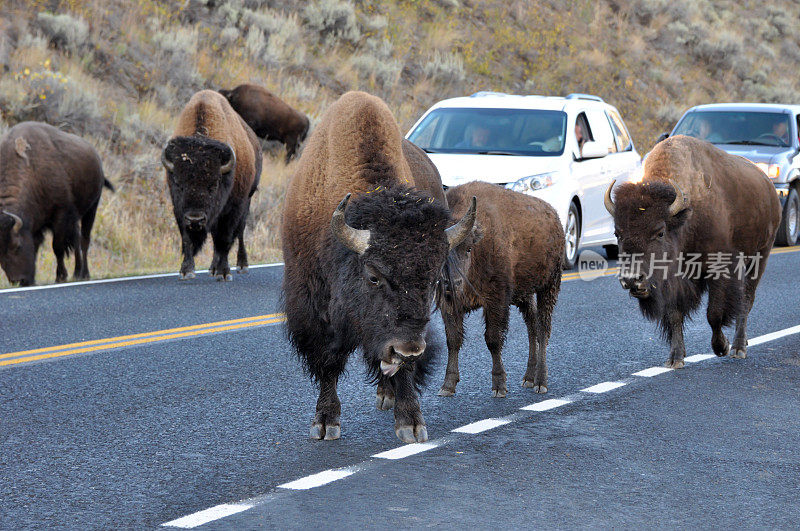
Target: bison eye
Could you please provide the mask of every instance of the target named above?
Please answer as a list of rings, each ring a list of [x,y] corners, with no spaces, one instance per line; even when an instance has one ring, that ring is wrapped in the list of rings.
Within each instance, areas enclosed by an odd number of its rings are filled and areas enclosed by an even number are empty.
[[[659,231],[658,236],[659,239],[663,238],[665,233],[664,233],[663,229],[662,231]]]
[[[376,286],[377,286],[380,284],[380,280],[377,276],[371,275],[370,275],[368,279],[370,283]]]
[[[471,253],[472,249],[472,247],[468,247],[466,250],[466,253],[469,254]]]

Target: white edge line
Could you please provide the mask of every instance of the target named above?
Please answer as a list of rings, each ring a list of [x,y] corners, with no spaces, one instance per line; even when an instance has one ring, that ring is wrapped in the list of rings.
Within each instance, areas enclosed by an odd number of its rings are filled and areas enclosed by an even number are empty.
[[[528,405],[519,409],[529,411],[545,411],[553,409],[568,404],[572,402],[571,400],[561,399],[548,399],[543,401]]]
[[[698,354],[690,356],[684,358],[684,362],[695,363],[718,357],[714,354]]]
[[[607,381],[580,390],[582,392],[598,394],[607,392],[618,388],[626,385],[626,382],[611,381]]]
[[[279,485],[278,488],[297,490],[306,490],[322,486],[349,476],[356,472],[355,468],[350,467],[341,469],[330,469]]]
[[[456,433],[477,434],[511,423],[512,421],[508,419],[489,418],[478,421],[450,430]]]
[[[221,504],[189,515],[161,524],[162,527],[171,527],[184,528],[188,529],[197,527],[213,521],[245,511],[253,507],[255,504],[245,503],[237,503],[233,504]]]
[[[633,373],[633,376],[648,377],[652,377],[669,372],[670,372],[674,369],[666,367],[655,366]]]
[[[112,283],[127,281],[148,279],[174,277],[178,276],[178,273],[162,273],[158,274],[154,274],[93,280],[74,282],[70,282],[48,285],[21,287],[14,288],[0,289],[0,294],[42,290],[49,289],[54,289],[90,285]],[[249,269],[255,269],[271,267],[283,266],[284,262],[277,262],[279,263],[260,264],[249,266]],[[208,270],[195,271],[198,274],[207,273]]]
[[[770,333],[750,339],[748,342],[748,346],[753,346],[761,344],[790,335],[800,333],[800,325],[778,331]]]
[[[372,455],[373,458],[389,459],[393,460],[400,459],[421,453],[432,449],[438,447],[440,443],[436,442],[428,442],[424,443],[412,443]]]

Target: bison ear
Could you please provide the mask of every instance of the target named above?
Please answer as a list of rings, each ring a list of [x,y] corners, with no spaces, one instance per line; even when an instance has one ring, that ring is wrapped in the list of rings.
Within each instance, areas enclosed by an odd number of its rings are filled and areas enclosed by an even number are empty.
[[[227,99],[229,100],[230,99],[231,91],[232,90],[220,89],[218,92],[222,95]]]
[[[472,244],[476,244],[483,238],[485,233],[484,229],[480,223],[476,219],[472,232]]]
[[[174,171],[174,163],[171,159],[169,153],[172,142],[173,141],[169,141],[164,147],[162,151],[161,157],[161,161],[166,170],[170,172]]]

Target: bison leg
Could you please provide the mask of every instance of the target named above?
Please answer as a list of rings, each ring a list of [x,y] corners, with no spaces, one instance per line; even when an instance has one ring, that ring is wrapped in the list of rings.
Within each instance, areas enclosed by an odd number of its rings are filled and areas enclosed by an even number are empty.
[[[288,138],[286,142],[286,147],[285,164],[289,163],[295,155],[299,142],[298,136],[293,136]]]
[[[237,262],[237,273],[247,273],[249,265],[244,240],[244,234],[246,223],[243,221],[241,224],[237,237],[238,239]]]
[[[662,319],[662,326],[666,332],[667,338],[670,344],[670,357],[665,366],[675,369],[683,368],[685,364],[684,360],[685,356],[685,347],[683,334],[684,320],[684,316],[681,312],[672,310]]]
[[[96,213],[99,203],[99,198],[83,216],[81,220],[81,230],[80,253],[82,260],[82,266],[79,271],[77,257],[79,253],[76,248],[75,278],[84,279],[89,279],[90,275],[88,267],[88,250],[91,240],[91,233],[95,219]]]
[[[66,282],[68,274],[64,259],[66,253],[75,249],[76,267],[80,261],[76,245],[79,239],[79,232],[76,218],[64,212],[54,225],[53,234],[53,250],[56,257],[57,264],[56,273],[56,282]]]
[[[766,266],[766,262],[770,252],[769,248],[760,252],[759,267],[754,278],[751,273],[744,280],[744,291],[742,304],[738,315],[736,319],[736,326],[734,339],[732,348],[731,357],[743,359],[746,358],[747,347],[748,341],[746,332],[748,317],[753,305],[756,290]]]
[[[389,410],[393,408],[395,403],[395,393],[391,382],[382,377],[381,377],[377,385],[376,396],[376,407],[380,410]]]
[[[485,333],[485,341],[492,357],[492,396],[498,398],[504,398],[507,394],[507,378],[501,356],[507,330],[509,317],[509,309],[508,305],[503,303],[501,306],[489,308],[484,307],[484,317],[486,326]]]
[[[395,409],[395,434],[404,443],[424,442],[428,440],[427,429],[420,408],[414,383],[414,375],[412,370],[402,369],[392,377],[396,396]]]
[[[448,352],[448,359],[445,378],[442,386],[438,393],[438,396],[454,396],[457,384],[460,380],[458,362],[458,355],[463,342],[464,329],[463,324],[464,315],[460,312],[454,312],[452,313],[443,311],[442,313],[445,329]]]
[[[316,414],[310,430],[310,438],[315,439],[334,440],[340,438],[341,434],[340,419],[341,405],[337,392],[338,374],[334,375],[330,375],[320,380],[320,391],[316,407]]]
[[[736,278],[714,280],[709,282],[709,290],[707,314],[707,318],[712,330],[712,350],[718,357],[726,356],[730,350],[730,343],[721,328],[730,325],[734,318],[738,316],[741,308],[742,290],[742,281]]]
[[[180,280],[186,280],[195,278],[195,274],[194,269],[195,269],[194,256],[195,252],[194,248],[194,244],[187,230],[181,230],[182,242],[182,248],[183,260],[180,269]]]

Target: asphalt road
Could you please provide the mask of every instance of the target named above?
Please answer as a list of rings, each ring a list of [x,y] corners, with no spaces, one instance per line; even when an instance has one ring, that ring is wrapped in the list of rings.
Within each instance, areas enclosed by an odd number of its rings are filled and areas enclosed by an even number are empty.
[[[402,446],[393,433],[393,414],[374,409],[374,388],[365,384],[362,363],[355,355],[340,389],[343,439],[327,443],[306,439],[317,393],[300,370],[277,317],[281,267],[266,267],[236,277],[233,283],[218,283],[203,275],[191,282],[179,282],[175,276],[0,293],[0,373],[0,528],[153,528],[165,523],[206,524],[206,528],[303,527],[547,527],[697,527],[796,528],[800,517],[800,332],[750,347],[748,360],[710,359],[650,378],[631,374],[663,363],[668,353],[653,324],[646,322],[613,277],[563,282],[548,352],[549,394],[541,396],[519,386],[527,359],[527,339],[522,321],[514,312],[504,353],[510,388],[507,399],[491,399],[490,358],[484,344],[480,312],[470,317],[461,358],[461,378],[455,398],[437,398],[446,360],[441,358],[421,402],[432,444],[401,460],[369,457]],[[750,338],[800,325],[800,251],[772,256],[749,322]],[[685,331],[690,355],[710,353],[710,333],[702,310]],[[321,477],[348,476],[323,486],[299,491],[278,486],[330,470]],[[454,429],[491,417],[508,423],[478,434],[452,433]],[[548,411],[523,411],[519,408],[547,399],[571,401]],[[603,381],[627,384],[599,394],[580,391]],[[60,348],[53,347],[122,336],[135,337]]]

